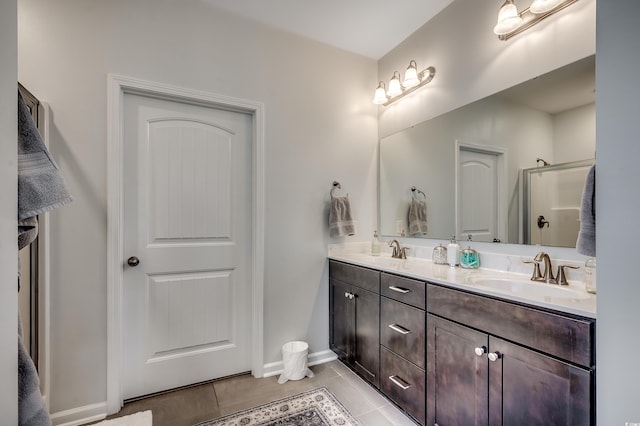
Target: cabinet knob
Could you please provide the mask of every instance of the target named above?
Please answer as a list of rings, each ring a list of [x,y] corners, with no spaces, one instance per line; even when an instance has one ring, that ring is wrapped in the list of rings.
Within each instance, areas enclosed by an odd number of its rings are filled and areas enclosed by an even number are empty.
[[[480,347],[476,347],[475,349],[475,353],[477,356],[481,356],[485,354],[487,351],[487,350],[486,346],[482,346]]]
[[[489,353],[487,356],[490,361],[494,362],[501,358],[502,356],[502,354],[501,353],[496,351],[496,352]]]

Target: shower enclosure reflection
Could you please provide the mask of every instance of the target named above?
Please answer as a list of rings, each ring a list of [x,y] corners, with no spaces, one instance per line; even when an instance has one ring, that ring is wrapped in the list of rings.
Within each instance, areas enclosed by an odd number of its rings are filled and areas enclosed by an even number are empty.
[[[522,171],[523,215],[524,244],[528,244],[567,247],[575,247],[579,229],[579,214],[583,190],[587,174],[594,161],[593,159],[527,169]]]

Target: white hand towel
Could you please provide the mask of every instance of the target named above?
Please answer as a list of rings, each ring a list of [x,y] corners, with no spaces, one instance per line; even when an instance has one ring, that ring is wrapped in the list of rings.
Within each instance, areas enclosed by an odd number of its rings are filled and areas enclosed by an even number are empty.
[[[355,234],[355,225],[352,217],[349,199],[346,197],[332,197],[330,206],[329,225],[330,237],[339,237],[353,235]]]

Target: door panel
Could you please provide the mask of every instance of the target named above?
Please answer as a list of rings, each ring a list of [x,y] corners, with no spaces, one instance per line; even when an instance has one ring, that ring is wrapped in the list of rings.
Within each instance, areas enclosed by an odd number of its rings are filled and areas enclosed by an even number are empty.
[[[460,205],[459,230],[458,235],[472,235],[474,241],[483,241],[490,242],[497,237],[498,197],[498,181],[497,158],[494,154],[460,149],[460,176],[459,199]]]
[[[355,368],[359,372],[377,387],[379,384],[379,368],[380,364],[379,357],[380,350],[379,323],[380,316],[379,301],[379,295],[372,292],[354,287],[355,295],[353,300],[355,303]]]
[[[124,330],[124,399],[251,370],[251,295],[250,291],[251,237],[251,117],[246,114],[142,96],[127,94],[124,101],[124,217],[125,243],[123,308]],[[127,266],[127,257],[139,258],[139,266]]]
[[[231,239],[231,233],[231,163],[233,134],[226,130],[207,124],[185,120],[168,119],[149,122],[149,152],[151,164],[158,166],[152,168],[150,203],[150,209],[152,221],[148,222],[150,243],[167,242],[183,239]]]
[[[353,302],[349,299],[348,295],[352,293],[352,287],[334,279],[330,279],[330,305],[331,309],[330,320],[330,347],[343,361],[350,362],[349,356],[352,350],[349,343],[355,339],[354,306]]]
[[[490,425],[518,426],[525,424],[533,426],[538,425],[578,426],[592,424],[591,413],[591,373],[586,370],[491,336],[490,341],[491,352],[498,352],[503,356],[495,362],[489,362],[490,380]]]
[[[445,426],[485,426],[488,421],[488,362],[485,353],[479,356],[475,352],[476,348],[488,348],[488,339],[486,334],[428,314],[427,319],[427,424]]]

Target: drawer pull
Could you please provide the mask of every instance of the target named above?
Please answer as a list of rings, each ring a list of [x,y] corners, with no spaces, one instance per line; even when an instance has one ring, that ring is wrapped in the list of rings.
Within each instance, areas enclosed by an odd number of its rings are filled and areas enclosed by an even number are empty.
[[[409,384],[397,376],[395,375],[391,375],[393,376],[389,376],[389,379],[395,384],[402,389],[405,390],[409,389],[411,386],[411,384]]]
[[[403,327],[396,324],[389,324],[388,327],[395,331],[404,335],[409,334],[410,332],[410,330],[408,330]]]
[[[405,294],[409,293],[411,290],[405,288],[394,286],[389,286],[388,288],[393,291]]]

